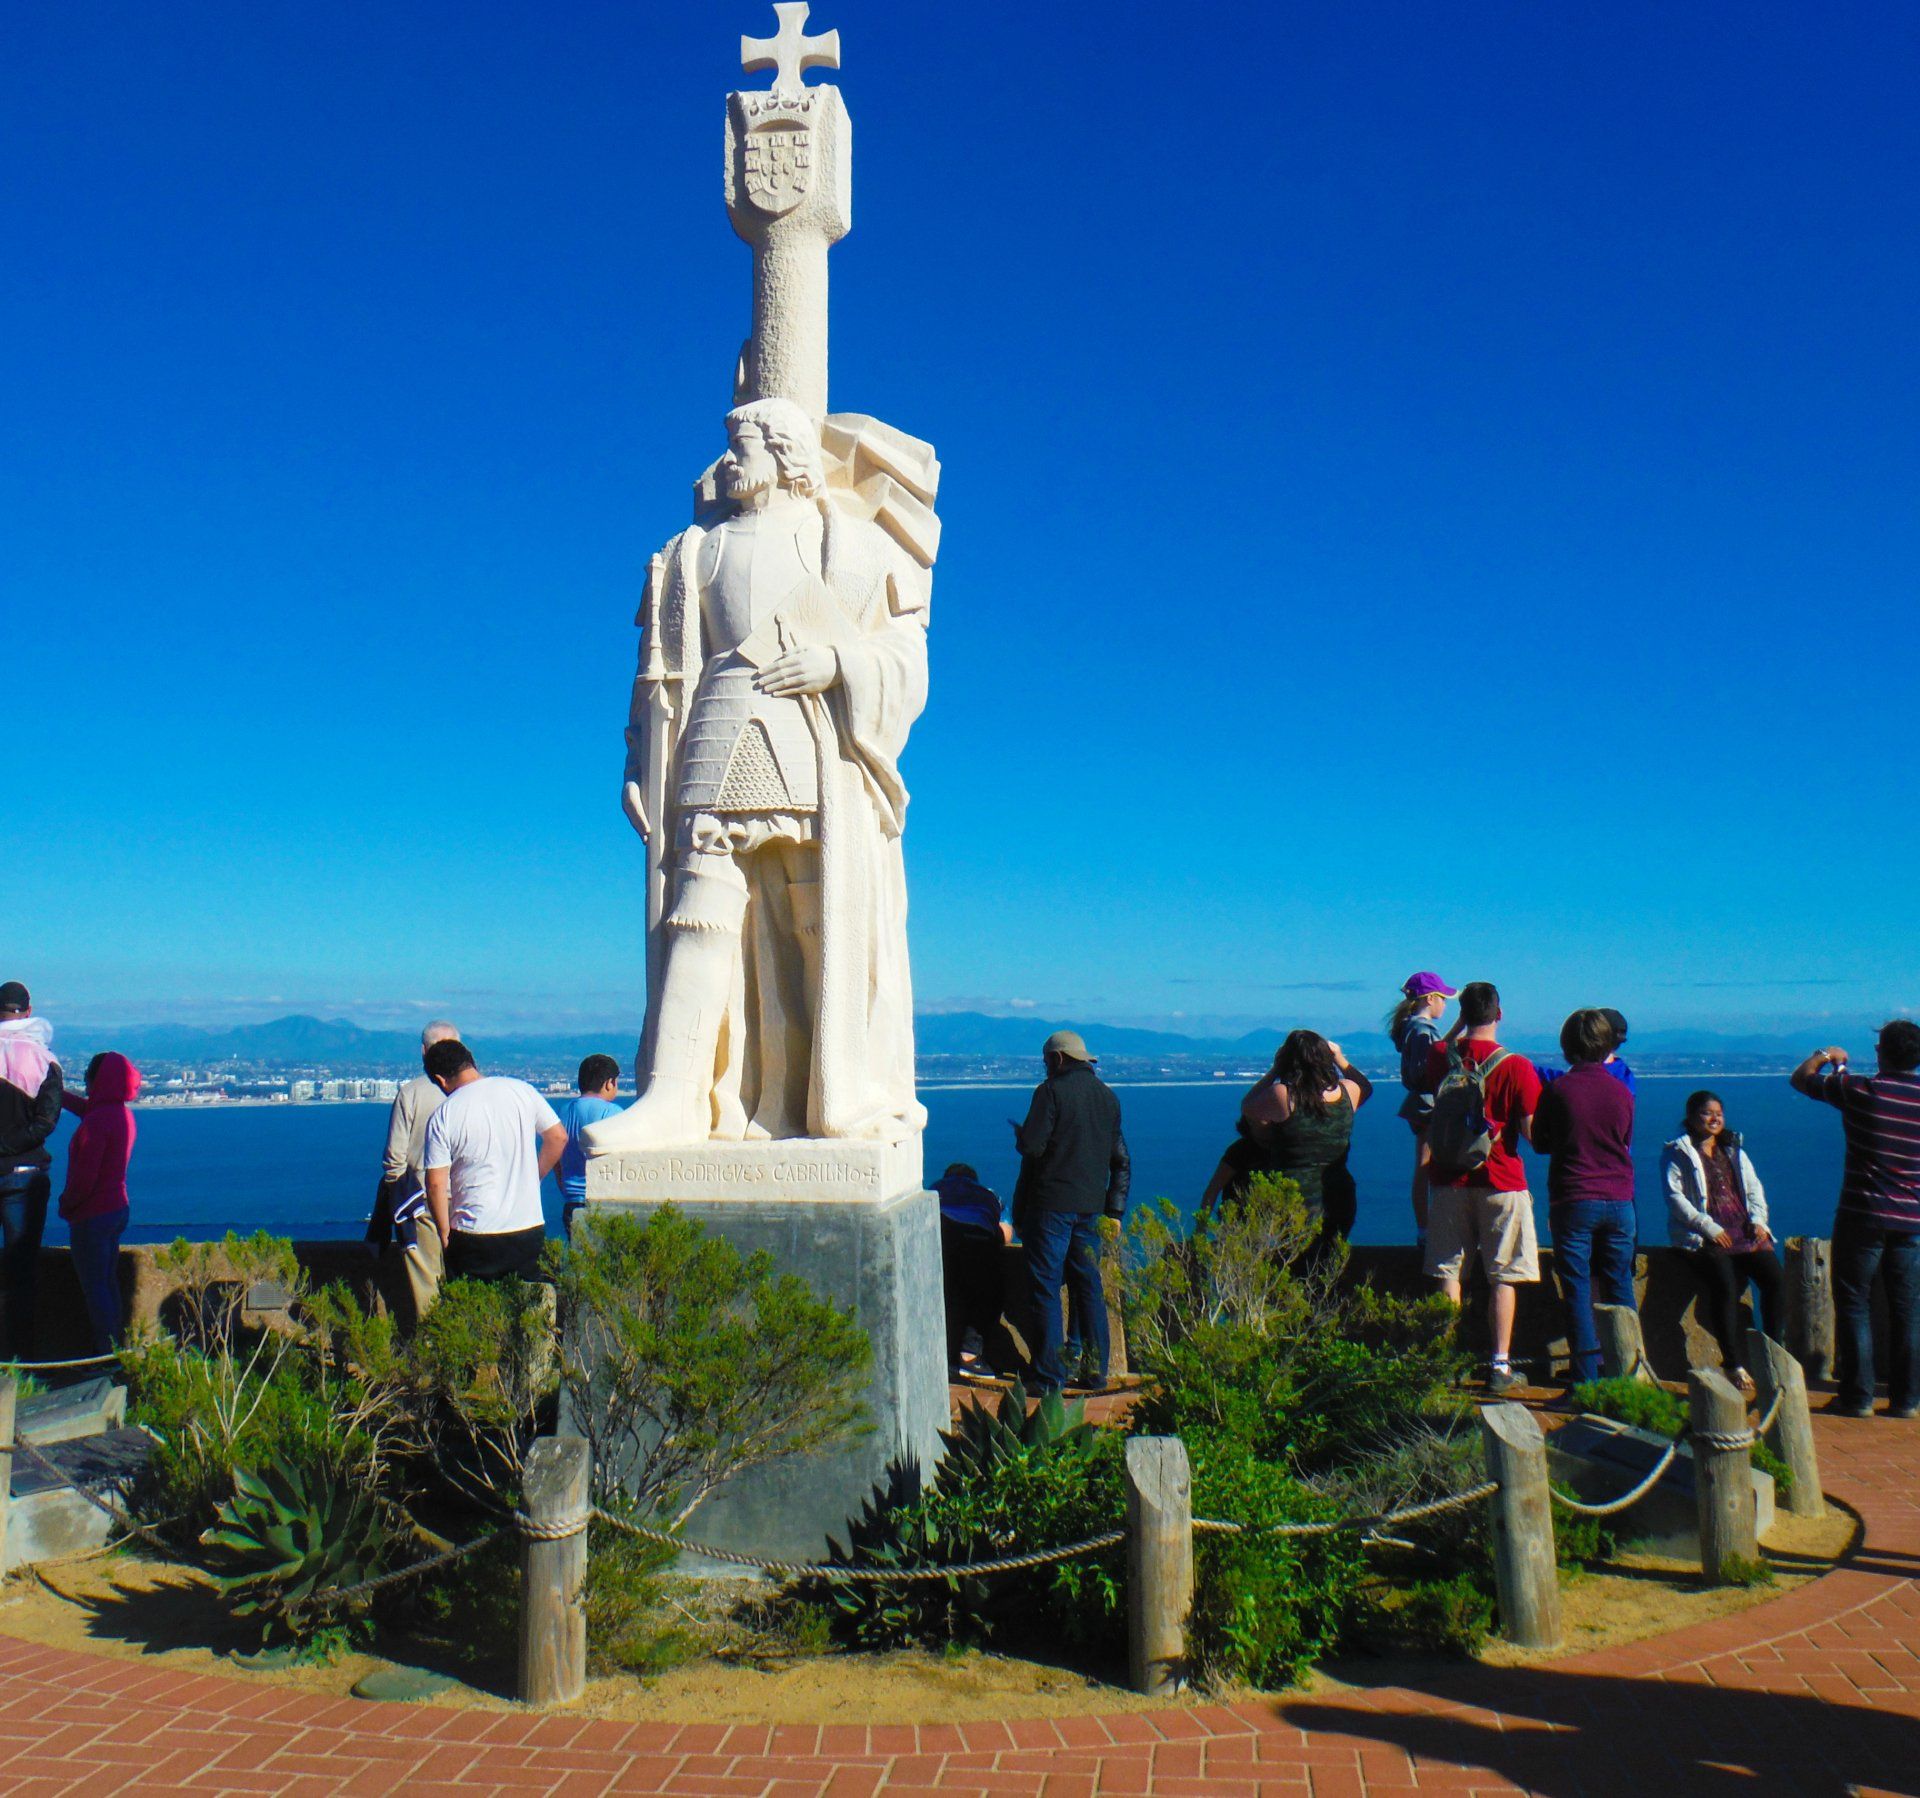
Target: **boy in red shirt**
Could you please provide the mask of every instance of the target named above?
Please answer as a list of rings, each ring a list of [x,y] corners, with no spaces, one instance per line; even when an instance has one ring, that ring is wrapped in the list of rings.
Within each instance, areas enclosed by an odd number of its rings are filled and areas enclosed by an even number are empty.
[[[1529,1060],[1498,1045],[1497,1033],[1502,1014],[1498,991],[1490,982],[1472,982],[1459,994],[1459,1015],[1467,1033],[1452,1049],[1436,1044],[1427,1071],[1436,1096],[1428,1222],[1426,1271],[1456,1305],[1460,1302],[1467,1258],[1477,1253],[1489,1279],[1492,1350],[1491,1391],[1502,1392],[1525,1383],[1509,1361],[1518,1285],[1539,1280],[1537,1240],[1527,1173],[1517,1150],[1522,1139],[1531,1141],[1532,1118],[1541,1094],[1540,1075]],[[1478,1098],[1486,1133],[1477,1146],[1451,1115],[1460,1109],[1460,1100],[1442,1089],[1457,1060],[1483,1069]]]

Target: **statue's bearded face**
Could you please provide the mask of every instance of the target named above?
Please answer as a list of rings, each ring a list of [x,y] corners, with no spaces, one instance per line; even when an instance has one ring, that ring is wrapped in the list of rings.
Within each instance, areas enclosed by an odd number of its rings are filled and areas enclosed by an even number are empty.
[[[731,424],[729,432],[730,449],[720,462],[718,471],[721,489],[727,499],[740,506],[762,505],[778,491],[780,484],[779,465],[760,426],[748,420]]]

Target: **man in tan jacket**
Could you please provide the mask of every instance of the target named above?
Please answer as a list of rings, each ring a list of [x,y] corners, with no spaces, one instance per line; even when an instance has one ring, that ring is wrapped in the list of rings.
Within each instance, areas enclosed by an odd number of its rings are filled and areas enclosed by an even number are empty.
[[[427,1212],[423,1158],[428,1123],[446,1095],[424,1072],[401,1085],[390,1112],[381,1180],[366,1237],[376,1248],[383,1245],[390,1231],[399,1237],[403,1250],[411,1307],[410,1325],[416,1326],[434,1300],[444,1276],[443,1243]],[[438,1042],[459,1039],[459,1029],[451,1022],[436,1019],[422,1030],[422,1053]]]

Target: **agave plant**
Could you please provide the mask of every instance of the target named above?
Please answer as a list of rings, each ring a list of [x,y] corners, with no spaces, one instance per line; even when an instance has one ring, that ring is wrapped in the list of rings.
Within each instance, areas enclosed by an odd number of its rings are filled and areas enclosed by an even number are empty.
[[[1085,1420],[1085,1403],[1064,1401],[1057,1392],[1049,1391],[1031,1412],[1023,1384],[1016,1379],[992,1413],[975,1396],[962,1408],[952,1430],[942,1434],[944,1450],[940,1476],[947,1481],[989,1473],[995,1466],[1020,1456],[1038,1454],[1091,1455],[1096,1441],[1096,1428]]]
[[[298,1469],[277,1458],[263,1473],[234,1469],[235,1495],[216,1510],[216,1523],[199,1538],[203,1544],[226,1551],[232,1571],[216,1580],[237,1615],[260,1617],[265,1641],[279,1628],[298,1643],[308,1638],[337,1607],[330,1593],[355,1585],[377,1571],[392,1538],[378,1501],[332,1472]]]
[[[835,1561],[864,1569],[901,1569],[990,1557],[1006,1548],[998,1520],[986,1515],[1018,1463],[1044,1462],[1067,1486],[1081,1480],[1097,1446],[1097,1431],[1084,1420],[1084,1405],[1050,1393],[1029,1413],[1025,1389],[1017,1381],[992,1411],[972,1397],[942,1439],[944,1450],[932,1491],[923,1493],[911,1471],[896,1463],[848,1524],[845,1547],[829,1538]],[[863,1647],[891,1647],[906,1642],[951,1640],[973,1622],[984,1631],[998,1605],[990,1576],[959,1575],[940,1580],[833,1582],[820,1594],[837,1609],[842,1629]]]

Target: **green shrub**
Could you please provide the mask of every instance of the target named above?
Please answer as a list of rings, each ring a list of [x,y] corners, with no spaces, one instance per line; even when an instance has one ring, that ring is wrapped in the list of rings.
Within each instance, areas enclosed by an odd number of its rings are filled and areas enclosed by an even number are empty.
[[[1254,1455],[1244,1441],[1223,1434],[1188,1439],[1195,1516],[1253,1525],[1240,1533],[1203,1533],[1196,1539],[1194,1600],[1187,1636],[1198,1677],[1210,1684],[1244,1683],[1270,1689],[1292,1684],[1339,1640],[1366,1575],[1365,1552],[1355,1531],[1344,1530],[1311,1536],[1282,1536],[1259,1527],[1343,1516],[1340,1504],[1308,1488],[1283,1469]]]
[[[1618,1536],[1611,1519],[1588,1516],[1572,1512],[1561,1506],[1554,1506],[1553,1523],[1556,1564],[1563,1570],[1574,1571],[1611,1559],[1618,1547]]]
[[[235,1467],[263,1467],[277,1463],[348,1479],[364,1476],[360,1447],[306,1382],[285,1341],[265,1337],[244,1355],[208,1353],[163,1338],[134,1345],[122,1361],[128,1377],[130,1421],[146,1427],[156,1440],[139,1506],[150,1519],[180,1520],[197,1533],[230,1493]]]
[[[642,1540],[595,1520],[590,1526],[587,1574],[583,1592],[590,1666],[598,1672],[625,1672],[647,1678],[699,1656],[704,1646],[671,1595],[674,1582],[666,1576],[678,1551]]]
[[[1257,1455],[1308,1475],[1354,1466],[1431,1415],[1458,1417],[1463,1403],[1451,1389],[1466,1365],[1456,1343],[1456,1311],[1438,1294],[1407,1301],[1339,1281],[1343,1257],[1308,1251],[1317,1230],[1291,1180],[1255,1177],[1246,1196],[1180,1234],[1171,1207],[1147,1208],[1130,1233],[1125,1294],[1130,1346],[1155,1379],[1135,1409],[1130,1427],[1142,1433],[1235,1436]]]
[[[1474,1488],[1486,1480],[1486,1464],[1480,1433],[1472,1417],[1440,1416],[1413,1421],[1394,1435],[1382,1436],[1372,1452],[1315,1478],[1316,1488],[1337,1502],[1344,1515],[1379,1516]],[[1466,1574],[1490,1590],[1491,1576],[1489,1505],[1483,1500],[1392,1526],[1391,1536],[1412,1542],[1419,1552],[1418,1568],[1422,1579]]]
[[[1298,1185],[1287,1178],[1255,1175],[1245,1196],[1189,1223],[1170,1199],[1135,1207],[1128,1220],[1120,1264],[1123,1270],[1122,1300],[1131,1354],[1140,1366],[1160,1367],[1172,1347],[1209,1325],[1248,1330],[1257,1336],[1296,1336],[1303,1332],[1334,1287],[1344,1262],[1344,1249],[1326,1257],[1311,1253],[1319,1239],[1319,1223],[1308,1211]]]
[[[407,1346],[403,1386],[436,1477],[472,1503],[494,1511],[517,1504],[526,1455],[537,1437],[551,1429],[558,1384],[554,1318],[545,1289],[522,1281],[448,1280]]]
[[[1484,1479],[1484,1463],[1457,1385],[1466,1363],[1457,1341],[1457,1311],[1437,1294],[1408,1300],[1344,1281],[1345,1254],[1316,1247],[1317,1225],[1289,1180],[1255,1177],[1245,1195],[1184,1230],[1172,1206],[1149,1207],[1136,1218],[1127,1246],[1125,1297],[1130,1346],[1155,1378],[1129,1419],[1134,1431],[1182,1436],[1193,1462],[1196,1513],[1250,1522],[1375,1515],[1468,1488]],[[1389,1599],[1398,1636],[1466,1643],[1485,1628],[1487,1572],[1485,1506],[1475,1505],[1409,1525],[1406,1537],[1421,1553],[1423,1593],[1405,1620],[1407,1584],[1369,1580],[1358,1530],[1311,1538],[1211,1533],[1199,1541],[1193,1637],[1204,1678],[1278,1686],[1295,1679],[1343,1634],[1380,1621]]]
[[[1688,1422],[1687,1402],[1661,1387],[1627,1377],[1617,1376],[1578,1383],[1571,1392],[1571,1401],[1577,1409],[1668,1437],[1678,1437]]]
[[[1123,1441],[1117,1432],[1088,1426],[1083,1406],[1050,1394],[1029,1414],[1024,1390],[1017,1383],[992,1412],[973,1397],[943,1439],[945,1452],[931,1487],[916,1492],[907,1471],[897,1466],[850,1524],[844,1548],[836,1544],[836,1559],[861,1567],[953,1565],[1065,1545],[1116,1529],[1124,1510]],[[827,1582],[800,1597],[832,1606],[841,1635],[860,1646],[979,1644],[1003,1629],[1076,1644],[1108,1638],[1124,1605],[1122,1547],[1004,1575],[901,1581]]]
[[[1743,1588],[1770,1587],[1776,1583],[1775,1569],[1765,1560],[1733,1555],[1724,1558],[1721,1564],[1720,1584]]]
[[[591,1220],[568,1249],[548,1251],[568,1327],[561,1346],[561,1372],[574,1416],[590,1441],[599,1495],[625,1489],[641,1513],[679,1525],[717,1487],[738,1473],[821,1449],[869,1428],[863,1395],[872,1348],[851,1313],[817,1296],[798,1276],[778,1273],[769,1253],[745,1255],[672,1206],[663,1206],[644,1221],[616,1214]]]
[[[1493,1629],[1494,1600],[1480,1582],[1464,1571],[1445,1578],[1416,1578],[1389,1588],[1378,1604],[1370,1607],[1365,1639],[1368,1646],[1404,1651],[1472,1656],[1482,1647]]]
[[[1753,1466],[1771,1477],[1775,1483],[1777,1496],[1783,1500],[1791,1494],[1794,1478],[1791,1468],[1761,1440],[1756,1439],[1750,1457]]]

